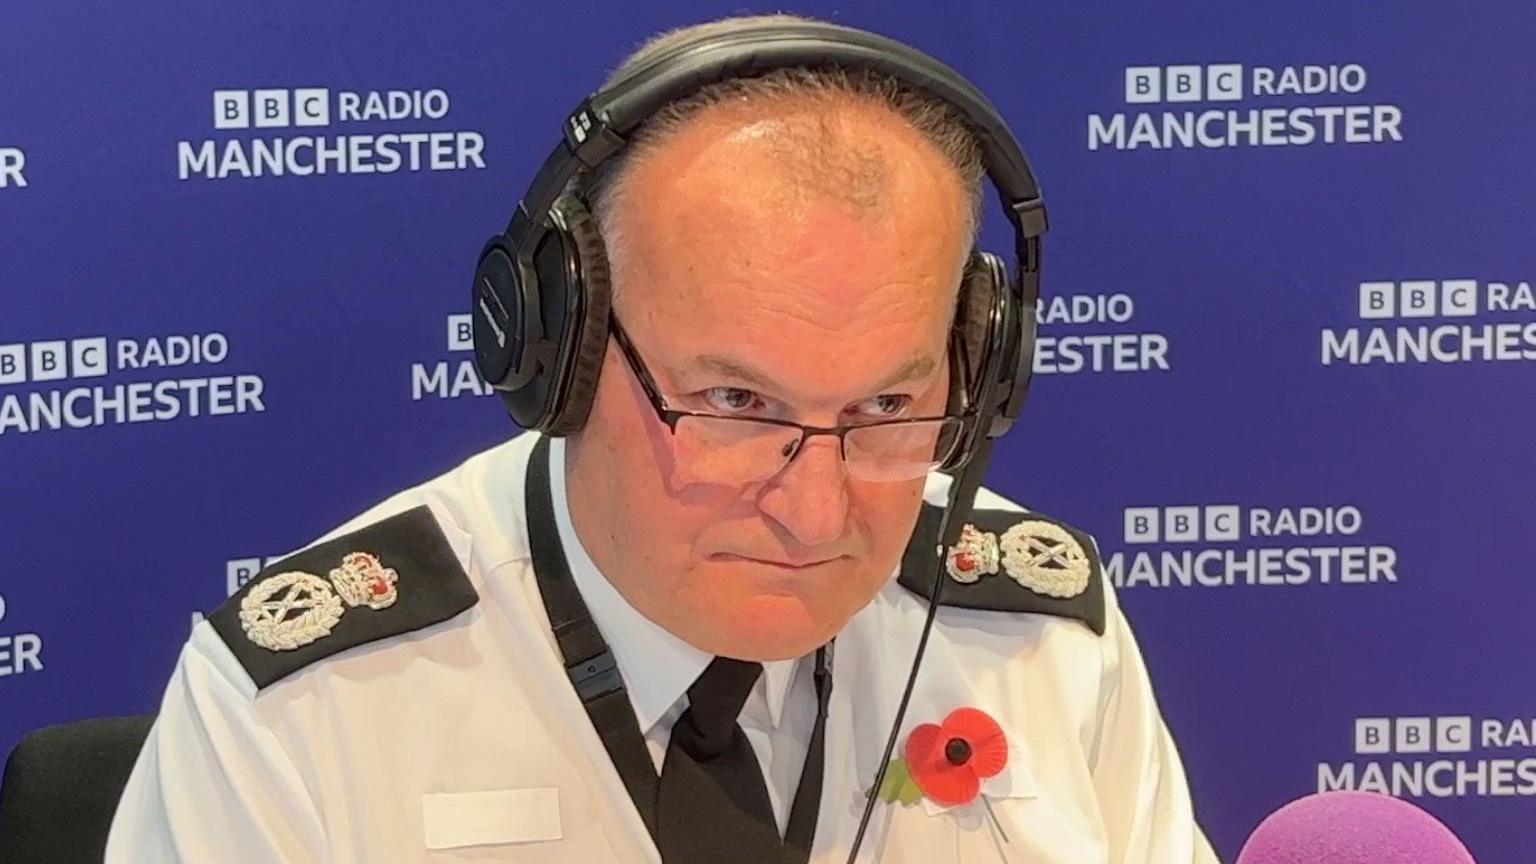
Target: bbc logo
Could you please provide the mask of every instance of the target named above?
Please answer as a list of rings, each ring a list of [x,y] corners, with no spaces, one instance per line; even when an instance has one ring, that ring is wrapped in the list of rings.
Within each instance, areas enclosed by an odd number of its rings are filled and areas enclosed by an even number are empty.
[[[1125,542],[1129,544],[1145,544],[1163,542],[1233,541],[1240,539],[1241,512],[1237,505],[1183,506],[1126,508],[1124,512]]]
[[[219,90],[213,92],[214,129],[281,128],[290,126],[321,127],[329,125],[329,88],[300,88],[296,89]]]
[[[471,314],[456,314],[447,316],[447,350],[451,352],[468,351],[473,350],[473,339],[472,318]]]
[[[1470,279],[1439,280],[1410,280],[1399,282],[1362,282],[1359,286],[1359,316],[1363,319],[1454,317],[1473,317],[1478,311],[1478,282]]]
[[[26,344],[14,344],[0,345],[0,385],[80,378],[102,377],[108,374],[107,337],[92,337],[70,340],[45,341]]]
[[[1472,718],[1468,716],[1448,716],[1442,717],[1358,718],[1355,722],[1355,754],[1360,755],[1452,753],[1466,753],[1472,750]]]
[[[1241,64],[1212,64],[1206,65],[1137,66],[1125,68],[1125,102],[1135,104],[1167,102],[1178,103],[1209,101],[1239,101],[1243,94],[1243,68]]]

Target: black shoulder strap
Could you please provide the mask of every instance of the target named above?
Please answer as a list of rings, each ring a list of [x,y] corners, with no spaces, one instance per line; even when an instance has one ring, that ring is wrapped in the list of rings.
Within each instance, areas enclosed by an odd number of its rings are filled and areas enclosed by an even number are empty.
[[[995,611],[1045,614],[1079,620],[1099,636],[1105,632],[1107,614],[1102,571],[1096,546],[1090,535],[1070,525],[1040,513],[986,509],[972,510],[960,542],[942,567],[933,567],[942,508],[925,503],[902,563],[898,583],[924,599],[931,596],[933,578],[950,578],[942,594],[942,606]],[[957,562],[956,554],[971,556]],[[964,578],[952,575],[958,569]]]
[[[343,650],[444,622],[478,603],[478,595],[428,506],[422,505],[304,550],[266,567],[207,618],[260,690]]]
[[[555,520],[550,483],[549,438],[541,437],[532,451],[527,468],[525,491],[530,548],[536,579],[567,673],[646,827],[655,837],[658,777],[613,654],[592,619],[569,570]]]

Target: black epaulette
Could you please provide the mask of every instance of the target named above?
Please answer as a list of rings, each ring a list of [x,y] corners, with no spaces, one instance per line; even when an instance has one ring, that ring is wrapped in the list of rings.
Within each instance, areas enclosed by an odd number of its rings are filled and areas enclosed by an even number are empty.
[[[936,561],[942,508],[925,503],[904,557],[898,581],[903,587],[926,599],[931,596],[934,575],[947,579],[940,600],[942,606],[982,610],[1038,613],[1075,619],[1087,625],[1095,634],[1103,635],[1107,621],[1100,560],[1094,543],[1087,533],[1040,513],[999,510],[973,510],[958,544],[943,561]]]
[[[258,687],[262,689],[322,659],[351,648],[440,623],[477,604],[478,595],[428,506],[420,506],[294,554],[265,568],[207,618]]]

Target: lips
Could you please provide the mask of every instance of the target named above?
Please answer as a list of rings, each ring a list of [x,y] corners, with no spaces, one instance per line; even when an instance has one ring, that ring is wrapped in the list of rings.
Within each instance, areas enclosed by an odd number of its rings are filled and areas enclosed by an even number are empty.
[[[799,570],[808,569],[837,560],[837,557],[813,559],[772,559],[729,553],[717,553],[709,557],[715,560],[720,561],[742,563],[749,563],[774,567],[789,570]]]

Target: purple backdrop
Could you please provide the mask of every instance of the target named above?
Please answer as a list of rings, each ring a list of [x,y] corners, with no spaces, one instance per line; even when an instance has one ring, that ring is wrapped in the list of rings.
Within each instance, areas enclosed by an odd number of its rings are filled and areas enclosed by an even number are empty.
[[[990,482],[1006,494],[1094,530],[1135,624],[1213,841],[1229,859],[1261,817],[1289,799],[1324,788],[1378,788],[1425,806],[1462,834],[1483,863],[1523,861],[1536,841],[1536,695],[1531,686],[1536,403],[1536,250],[1530,223],[1534,6],[1503,0],[1453,12],[1434,4],[1269,3],[951,4],[902,2],[794,2],[793,9],[884,31],[951,61],[993,97],[1030,151],[1054,219],[1046,246],[1046,348],[1025,418],[1001,447]],[[308,4],[23,4],[0,12],[0,752],[38,724],[153,709],[195,611],[213,608],[243,576],[398,488],[428,477],[512,432],[494,399],[483,399],[455,333],[477,247],[505,219],[568,109],[647,33],[735,10],[740,4]]]

